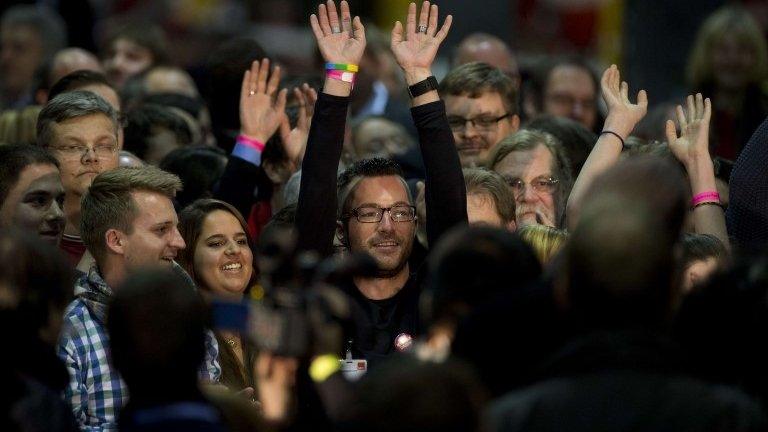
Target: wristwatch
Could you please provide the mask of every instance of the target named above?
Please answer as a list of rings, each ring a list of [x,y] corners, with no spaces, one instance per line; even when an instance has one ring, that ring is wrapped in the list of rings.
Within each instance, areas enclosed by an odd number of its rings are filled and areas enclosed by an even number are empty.
[[[412,99],[422,95],[428,92],[433,90],[437,90],[439,86],[437,79],[433,76],[430,76],[424,80],[417,83],[408,87],[409,94]]]

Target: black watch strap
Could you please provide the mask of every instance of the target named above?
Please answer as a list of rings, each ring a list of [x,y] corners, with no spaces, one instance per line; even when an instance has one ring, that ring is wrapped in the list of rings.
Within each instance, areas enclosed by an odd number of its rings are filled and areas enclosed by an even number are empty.
[[[434,76],[430,76],[424,80],[417,83],[408,87],[409,94],[412,99],[422,95],[428,92],[433,90],[437,90],[439,85],[437,80]]]

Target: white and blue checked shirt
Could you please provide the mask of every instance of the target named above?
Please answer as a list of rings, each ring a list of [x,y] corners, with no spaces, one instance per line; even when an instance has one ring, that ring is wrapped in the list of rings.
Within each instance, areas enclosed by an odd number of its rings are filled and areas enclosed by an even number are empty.
[[[70,381],[65,393],[65,398],[70,404],[81,431],[118,431],[116,420],[119,410],[127,404],[128,396],[127,386],[111,363],[109,340],[104,323],[109,299],[112,295],[112,291],[103,280],[97,269],[93,267],[87,275],[83,275],[75,284],[75,299],[67,308],[64,315],[64,323],[58,346],[58,355],[64,361],[70,376]],[[200,371],[201,379],[213,382],[220,382],[221,371],[218,361],[218,344],[210,330],[206,336],[206,357]]]

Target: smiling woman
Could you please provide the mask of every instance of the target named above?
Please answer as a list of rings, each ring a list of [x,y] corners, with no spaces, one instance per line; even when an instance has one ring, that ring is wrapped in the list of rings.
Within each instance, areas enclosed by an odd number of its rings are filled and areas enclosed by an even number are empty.
[[[253,262],[252,243],[248,234],[247,225],[240,213],[231,205],[222,201],[210,199],[202,199],[194,202],[179,213],[179,230],[188,247],[179,254],[179,263],[188,271],[202,291],[211,295],[240,301],[251,285],[253,274]],[[255,370],[256,352],[254,346],[233,332],[217,331],[216,336],[220,349],[220,362],[222,369],[222,383],[232,390],[240,391],[249,387],[255,388]]]

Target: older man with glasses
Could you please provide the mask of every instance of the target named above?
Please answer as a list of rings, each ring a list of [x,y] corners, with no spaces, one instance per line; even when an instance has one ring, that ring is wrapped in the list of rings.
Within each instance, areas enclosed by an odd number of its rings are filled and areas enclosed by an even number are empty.
[[[491,151],[502,138],[518,130],[520,122],[517,112],[517,89],[513,80],[501,70],[485,63],[475,62],[461,65],[450,71],[440,85],[439,92],[445,102],[448,119],[456,144],[462,166],[466,168],[481,166],[485,163]]]
[[[488,157],[487,168],[497,172],[504,178],[514,196],[516,205],[516,222],[518,227],[531,224],[539,224],[556,227],[563,227],[565,204],[572,185],[570,163],[560,142],[548,133],[530,130],[522,130],[503,139]]]
[[[59,162],[62,183],[65,191],[64,208],[66,223],[64,234],[60,244],[74,265],[79,262],[86,249],[80,237],[80,200],[98,174],[117,168],[120,147],[118,139],[118,118],[115,109],[101,97],[89,91],[72,91],[60,94],[48,102],[39,115],[37,123],[37,139],[38,145],[48,150]]]

